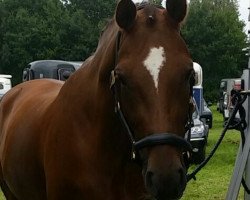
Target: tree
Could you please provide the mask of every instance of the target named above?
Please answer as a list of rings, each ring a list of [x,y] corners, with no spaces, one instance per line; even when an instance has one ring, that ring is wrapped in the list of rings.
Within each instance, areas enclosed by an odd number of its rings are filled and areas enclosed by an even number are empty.
[[[0,50],[3,44],[3,32],[2,28],[3,18],[4,9],[3,8],[1,0],[0,3]],[[1,67],[2,67],[0,63],[0,73],[3,71]]]
[[[19,83],[21,80],[23,68],[31,61],[45,59],[56,59],[61,57],[58,53],[62,43],[60,32],[62,24],[69,18],[67,13],[62,3],[57,0],[41,0],[43,1],[27,0],[20,1],[14,0],[5,0],[0,4],[4,11],[2,18],[1,25],[2,42],[0,48],[0,65],[1,73],[12,74],[14,84]]]
[[[243,31],[244,23],[237,18],[239,17],[237,2],[234,0],[191,0],[189,14],[182,33],[189,47],[193,60],[199,63],[203,69],[204,79],[203,86],[204,84],[205,97],[211,100],[215,100],[217,97],[219,83],[222,78],[238,77],[242,74],[242,69],[247,66],[247,59],[242,51],[242,49],[246,47],[246,35]]]
[[[70,0],[70,4],[66,4],[71,7],[71,9],[75,11],[76,10],[80,9],[84,11],[86,15],[85,16],[87,19],[93,22],[97,22],[94,24],[96,25],[101,21],[106,18],[108,18],[112,16],[114,12],[115,7],[117,2],[113,0],[105,0],[107,1],[99,0],[94,0],[96,1],[90,0],[84,0],[86,1],[78,0]]]
[[[163,0],[150,0],[151,3],[152,1],[152,3],[157,5],[161,5],[162,1]]]
[[[116,2],[112,0],[103,1],[99,0],[95,1],[91,0],[82,1],[76,0],[69,1],[51,0],[24,0],[20,1],[16,0],[0,0],[0,73],[13,74],[14,85],[20,82],[23,68],[31,61],[45,59],[56,59],[82,61],[88,57],[95,50],[101,30],[105,24],[105,20],[113,15]]]
[[[69,11],[72,19],[77,23],[75,24],[79,31],[81,30],[82,35],[79,42],[83,42],[83,57],[84,59],[88,57],[95,49],[97,45],[101,30],[102,30],[106,23],[107,19],[111,18],[114,14],[115,7],[117,2],[113,0],[94,0],[96,1],[90,0],[84,0],[86,1],[78,0],[72,0],[68,1],[66,0],[65,3],[66,7]],[[85,21],[84,26],[81,26],[81,21]]]

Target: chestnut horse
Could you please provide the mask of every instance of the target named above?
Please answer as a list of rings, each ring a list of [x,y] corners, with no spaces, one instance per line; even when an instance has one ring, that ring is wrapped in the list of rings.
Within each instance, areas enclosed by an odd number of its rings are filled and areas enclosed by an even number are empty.
[[[183,152],[190,149],[189,143],[184,139],[190,108],[191,89],[194,83],[194,74],[192,62],[185,43],[180,35],[180,26],[186,14],[186,0],[167,0],[166,9],[147,3],[142,6],[137,6],[130,0],[119,0],[114,17],[107,25],[101,36],[95,53],[64,84],[59,81],[46,79],[29,81],[16,86],[5,95],[1,102],[0,109],[0,183],[7,200],[136,200],[143,199],[148,195],[158,200],[177,199],[181,197],[186,185],[186,168],[183,156]],[[136,154],[137,163],[131,158],[131,154]]]

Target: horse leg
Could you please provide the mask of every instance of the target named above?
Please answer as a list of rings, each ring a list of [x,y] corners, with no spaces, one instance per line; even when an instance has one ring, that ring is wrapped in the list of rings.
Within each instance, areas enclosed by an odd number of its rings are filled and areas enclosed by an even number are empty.
[[[0,180],[0,185],[5,197],[6,197],[6,200],[17,200],[17,199],[10,190],[6,183],[4,182],[6,181]]]

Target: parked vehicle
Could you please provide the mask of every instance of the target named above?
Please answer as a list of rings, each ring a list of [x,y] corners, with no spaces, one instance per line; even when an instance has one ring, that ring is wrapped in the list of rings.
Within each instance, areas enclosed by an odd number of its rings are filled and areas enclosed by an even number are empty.
[[[203,121],[202,121],[200,116],[199,113],[197,105],[194,107],[196,108],[192,116],[194,125],[191,129],[191,143],[193,150],[193,154],[192,159],[193,163],[198,164],[202,162],[205,158],[207,142],[209,131],[208,125]]]
[[[224,109],[225,109],[227,105],[227,101],[229,94],[233,87],[233,84],[234,80],[241,79],[239,78],[225,78],[227,79],[222,79],[220,83],[219,93],[219,97],[217,109],[219,112],[224,113]]]
[[[219,97],[217,106],[217,110],[221,113],[225,112],[224,111],[225,105],[224,100],[225,94],[226,96],[228,83],[229,81],[230,83],[232,79],[222,79],[220,83],[219,93]]]
[[[202,118],[205,119],[205,123],[207,124],[209,128],[212,128],[213,122],[213,114],[209,107],[209,106],[205,100],[204,98],[203,101],[203,111],[201,116],[201,120]]]
[[[220,85],[219,103],[218,104],[217,110],[223,114],[224,121],[225,121],[229,118],[230,114],[231,109],[232,111],[231,98],[231,92],[234,87],[236,87],[240,89],[243,89],[244,84],[242,79],[240,78],[231,78],[227,79],[222,79]]]
[[[5,93],[9,91],[12,87],[11,79],[12,77],[13,76],[9,75],[0,74],[0,99],[2,98]]]
[[[193,87],[193,96],[195,101],[198,108],[198,112],[201,117],[202,119],[203,117],[204,122],[208,124],[210,129],[212,126],[212,113],[208,106],[203,97],[203,72],[202,68],[198,63],[194,62],[193,61],[193,66],[195,73],[196,78],[196,82],[194,86]]]
[[[35,79],[50,78],[64,81],[75,71],[80,67],[82,63],[80,62],[72,62],[57,60],[38,60],[40,61],[35,61],[28,64],[28,65],[23,71],[23,82],[26,81]]]

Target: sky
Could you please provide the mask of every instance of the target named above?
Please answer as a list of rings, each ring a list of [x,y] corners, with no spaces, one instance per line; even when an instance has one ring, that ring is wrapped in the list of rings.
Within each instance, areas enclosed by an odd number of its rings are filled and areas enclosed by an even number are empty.
[[[250,0],[238,0],[239,5],[240,19],[244,21],[247,26],[245,27],[246,31],[248,28],[250,31],[250,28],[248,20],[249,12],[248,8],[250,7]]]
[[[240,20],[243,20],[244,21],[246,25],[245,29],[246,33],[248,28],[250,31],[250,23],[248,21],[249,12],[248,8],[250,7],[250,0],[238,0],[239,8],[240,17],[239,15]],[[133,0],[136,4],[136,2],[140,2],[143,0]]]

